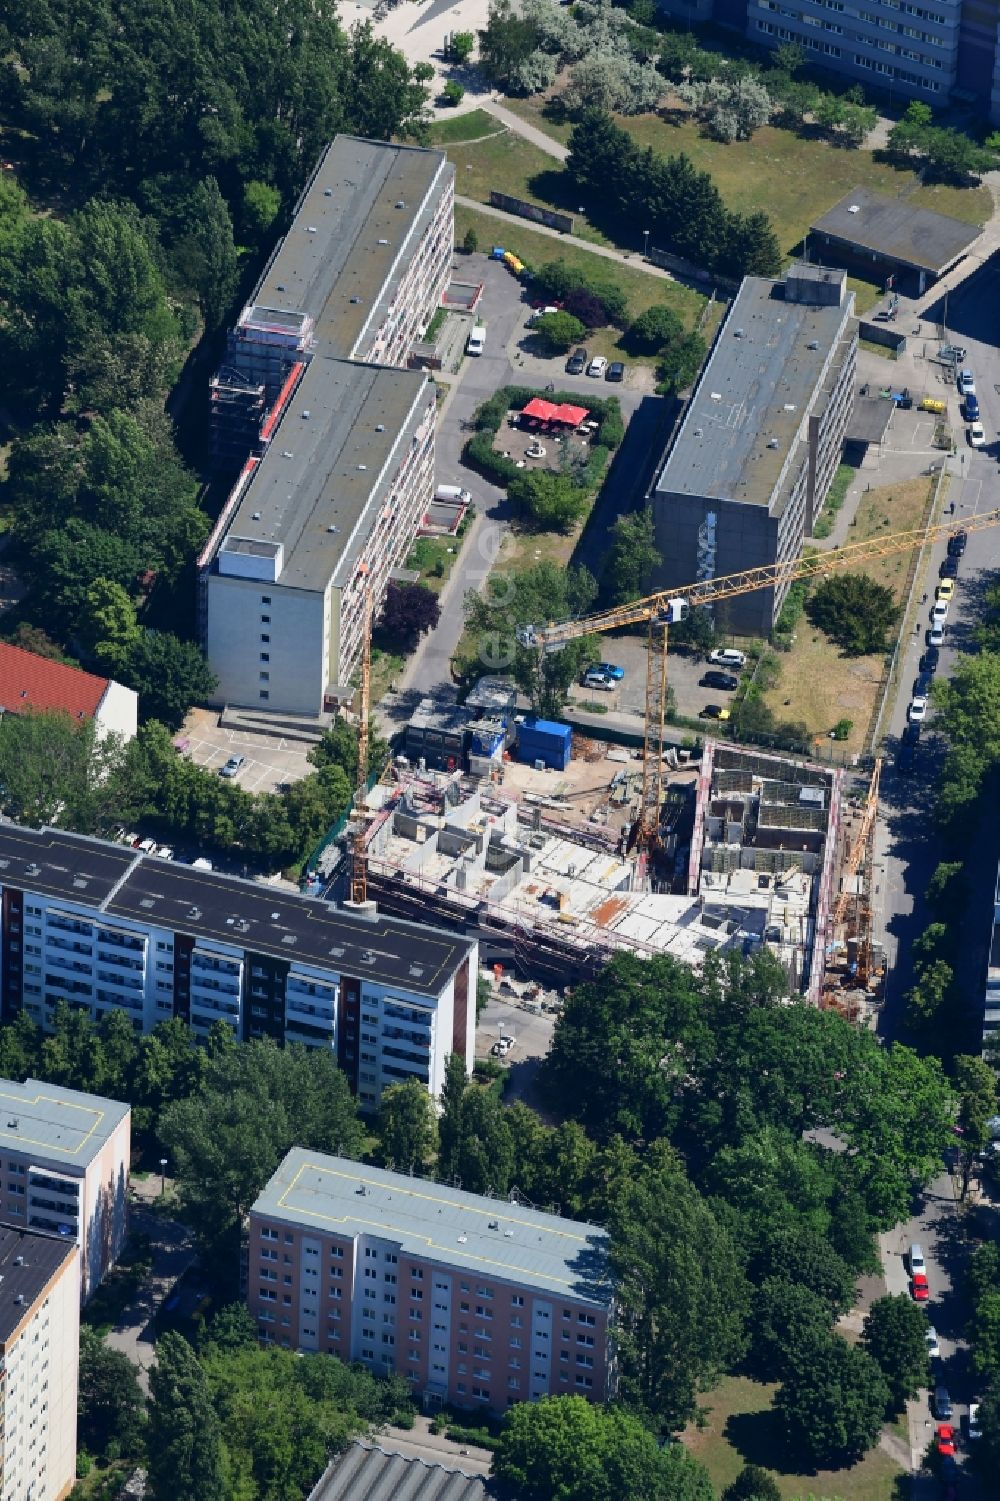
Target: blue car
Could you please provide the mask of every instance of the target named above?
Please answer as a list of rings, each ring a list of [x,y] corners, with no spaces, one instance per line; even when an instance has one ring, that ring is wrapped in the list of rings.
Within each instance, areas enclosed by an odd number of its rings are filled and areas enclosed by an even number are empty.
[[[980,416],[980,411],[977,398],[975,394],[970,393],[965,396],[964,402],[965,416],[965,420],[971,423],[979,420]]]
[[[621,681],[625,675],[624,669],[617,665],[609,663],[599,663],[593,670],[601,673],[607,677],[615,681]]]

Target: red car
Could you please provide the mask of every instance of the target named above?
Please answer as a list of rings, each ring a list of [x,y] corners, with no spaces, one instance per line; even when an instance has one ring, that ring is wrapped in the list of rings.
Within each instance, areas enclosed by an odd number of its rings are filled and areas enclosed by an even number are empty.
[[[913,1299],[918,1302],[926,1302],[929,1298],[929,1287],[928,1280],[925,1273],[918,1272],[913,1274],[911,1281],[911,1291]]]
[[[939,1453],[943,1456],[954,1457],[956,1452],[954,1427],[946,1423],[938,1424],[936,1440]]]

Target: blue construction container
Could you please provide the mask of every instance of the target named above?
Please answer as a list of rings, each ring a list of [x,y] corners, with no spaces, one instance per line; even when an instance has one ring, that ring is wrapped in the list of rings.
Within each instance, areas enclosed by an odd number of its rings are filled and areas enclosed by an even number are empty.
[[[572,745],[572,728],[566,724],[537,719],[530,715],[518,729],[518,760],[530,764],[541,759],[549,769],[564,770],[570,762]]]

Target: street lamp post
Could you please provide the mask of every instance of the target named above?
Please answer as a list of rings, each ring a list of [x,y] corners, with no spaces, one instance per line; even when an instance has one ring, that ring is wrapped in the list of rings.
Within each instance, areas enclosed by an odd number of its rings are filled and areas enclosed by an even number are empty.
[[[161,1172],[161,1197],[165,1192],[165,1172],[168,1161],[166,1157],[160,1159],[159,1163]]]
[[[651,232],[647,229],[643,231],[644,241],[643,255],[645,260],[648,258],[648,248],[650,233]]]

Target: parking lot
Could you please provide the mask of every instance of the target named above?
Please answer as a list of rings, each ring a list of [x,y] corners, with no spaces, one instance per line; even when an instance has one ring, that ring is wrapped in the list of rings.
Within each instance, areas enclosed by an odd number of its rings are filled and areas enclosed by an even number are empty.
[[[577,685],[570,690],[571,701],[606,704],[609,712],[644,713],[645,699],[646,645],[644,635],[623,635],[603,640],[603,660],[621,666],[625,671],[625,677],[609,691]],[[700,686],[700,680],[711,665],[698,653],[685,648],[670,652],[668,662],[668,682],[675,696],[677,712],[687,717],[695,717],[707,703],[729,704],[735,694]]]
[[[231,756],[244,756],[245,762],[234,780],[247,792],[275,792],[281,785],[299,780],[312,769],[307,759],[309,745],[298,741],[221,728],[218,711],[193,709],[174,743],[199,766],[218,771]]]

